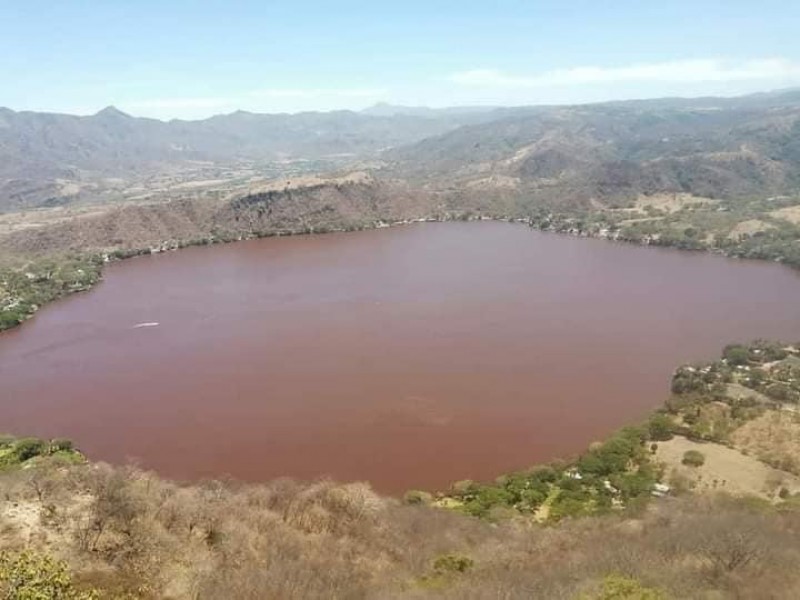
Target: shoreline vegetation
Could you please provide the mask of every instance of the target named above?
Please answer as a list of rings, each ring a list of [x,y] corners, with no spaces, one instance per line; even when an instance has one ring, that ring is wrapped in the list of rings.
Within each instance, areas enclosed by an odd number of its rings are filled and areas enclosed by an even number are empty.
[[[796,496],[800,500],[800,444],[787,444],[785,448],[770,447],[769,436],[800,440],[800,343],[794,345],[758,340],[748,344],[733,344],[726,346],[720,359],[709,363],[682,366],[675,371],[668,400],[642,424],[622,428],[604,441],[594,443],[575,460],[563,460],[500,476],[494,483],[479,483],[468,480],[455,483],[449,491],[435,494],[417,490],[407,492],[403,501],[441,507],[492,520],[523,516],[542,523],[552,523],[568,517],[600,515],[646,503],[650,498],[687,492],[701,484],[682,466],[701,467],[704,463],[703,447],[720,445],[749,459],[762,462],[772,468],[763,472],[770,481],[757,482],[752,492],[769,502]],[[694,449],[687,450],[678,464],[659,453],[659,446],[675,439],[683,440]],[[718,479],[713,486],[723,491],[729,482]],[[758,424],[769,424],[758,440]],[[741,436],[741,431],[751,431],[750,436]]]
[[[0,488],[5,493],[0,511],[0,590],[21,589],[60,594],[29,597],[89,598],[224,597],[261,598],[347,597],[480,598],[506,590],[508,597],[586,598],[590,600],[690,598],[717,591],[721,597],[758,597],[759,585],[797,591],[800,581],[790,558],[800,545],[792,532],[800,526],[800,375],[800,346],[760,340],[747,344],[730,344],[715,362],[680,366],[674,373],[668,400],[642,424],[625,427],[575,458],[500,476],[494,483],[457,482],[446,492],[409,491],[401,501],[375,495],[367,484],[304,483],[282,480],[261,484],[206,482],[180,486],[133,467],[114,467],[89,461],[67,440],[0,438]],[[733,457],[738,461],[724,478],[710,478]],[[764,480],[749,481],[756,466]]]
[[[489,220],[519,223],[540,231],[645,245],[715,253],[729,257],[770,261],[800,269],[800,199],[794,196],[783,196],[760,200],[716,200],[683,194],[661,194],[640,197],[633,203],[618,208],[597,204],[592,209],[556,212],[545,209],[513,211],[515,216],[479,210],[447,210],[438,214],[401,220],[378,220],[347,225],[309,225],[287,229],[271,228],[243,233],[218,233],[194,239],[168,240],[155,245],[136,248],[116,248],[103,252],[72,252],[59,255],[49,255],[26,261],[19,259],[0,265],[0,333],[30,319],[43,305],[70,294],[88,290],[101,280],[103,266],[107,262],[175,250],[187,247],[274,237],[379,229],[424,222],[471,221]]]

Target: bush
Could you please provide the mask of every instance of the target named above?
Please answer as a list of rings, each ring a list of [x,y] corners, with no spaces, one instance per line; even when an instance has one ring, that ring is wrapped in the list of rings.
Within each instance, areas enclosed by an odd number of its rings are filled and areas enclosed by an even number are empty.
[[[513,495],[504,488],[489,486],[480,486],[473,495],[467,498],[464,505],[464,509],[466,513],[476,517],[487,517],[491,509],[498,506],[503,506],[508,507],[512,505],[514,500]]]
[[[403,495],[403,503],[411,505],[428,505],[432,503],[433,497],[430,493],[418,490],[410,490]]]
[[[99,597],[96,591],[90,590],[81,591],[76,589],[65,564],[50,557],[26,551],[14,556],[7,553],[0,554],[0,597],[17,600],[93,600]]]
[[[604,578],[601,590],[598,595],[583,597],[587,599],[591,598],[597,600],[661,600],[666,598],[660,590],[643,586],[640,582],[635,579],[618,575],[610,575]]]
[[[693,467],[699,467],[703,465],[705,461],[705,457],[701,452],[694,450],[690,450],[685,452],[682,460],[682,464]]]
[[[446,575],[460,573],[464,573],[473,567],[474,561],[470,558],[465,556],[454,554],[448,554],[438,557],[433,564],[433,569],[436,574],[441,575]]]
[[[19,462],[23,462],[46,452],[46,445],[43,440],[36,438],[23,438],[16,442],[14,446],[14,455]]]
[[[57,438],[50,441],[50,451],[55,452],[62,451],[69,452],[74,450],[74,443],[70,440],[66,438]]]

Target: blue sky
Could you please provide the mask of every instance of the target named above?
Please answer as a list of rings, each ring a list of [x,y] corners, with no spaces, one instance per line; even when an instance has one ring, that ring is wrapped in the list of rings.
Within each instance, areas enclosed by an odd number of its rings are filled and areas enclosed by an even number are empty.
[[[0,107],[90,114],[111,103],[132,114],[160,118],[198,118],[239,109],[263,112],[292,112],[304,110],[359,109],[378,102],[436,106],[448,105],[569,103],[675,95],[737,94],[800,85],[800,1],[722,1],[520,1],[446,2],[409,0],[390,2],[216,1],[0,0]]]

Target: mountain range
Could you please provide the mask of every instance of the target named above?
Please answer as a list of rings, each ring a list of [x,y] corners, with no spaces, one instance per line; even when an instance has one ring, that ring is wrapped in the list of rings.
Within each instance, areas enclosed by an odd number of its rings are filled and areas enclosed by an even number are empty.
[[[322,113],[258,114],[241,111],[197,121],[164,121],[133,117],[111,106],[91,116],[20,112],[0,107],[0,212],[96,199],[115,200],[121,187],[134,186],[143,179],[165,173],[194,173],[199,166],[225,168],[270,164],[273,173],[289,161],[324,161],[323,166],[368,165],[377,178],[396,180],[442,194],[450,202],[478,205],[490,196],[543,205],[624,202],[640,194],[677,191],[712,197],[782,194],[800,185],[800,89],[733,98],[663,99],[583,105],[505,108],[485,107],[438,109],[377,105],[361,112],[341,111]],[[196,175],[183,175],[188,182]]]

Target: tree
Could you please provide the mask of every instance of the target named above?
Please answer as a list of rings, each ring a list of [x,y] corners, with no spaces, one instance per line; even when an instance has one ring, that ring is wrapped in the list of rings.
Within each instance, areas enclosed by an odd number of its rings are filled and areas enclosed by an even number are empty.
[[[666,441],[673,438],[673,429],[674,425],[672,420],[667,414],[659,413],[652,416],[648,423],[648,434],[650,440],[659,441]]]
[[[723,349],[723,357],[729,364],[737,366],[740,365],[746,365],[749,361],[749,352],[746,346],[738,344],[730,344]]]
[[[17,441],[14,447],[14,454],[19,462],[23,462],[46,452],[46,445],[44,441],[36,438],[24,438]]]

